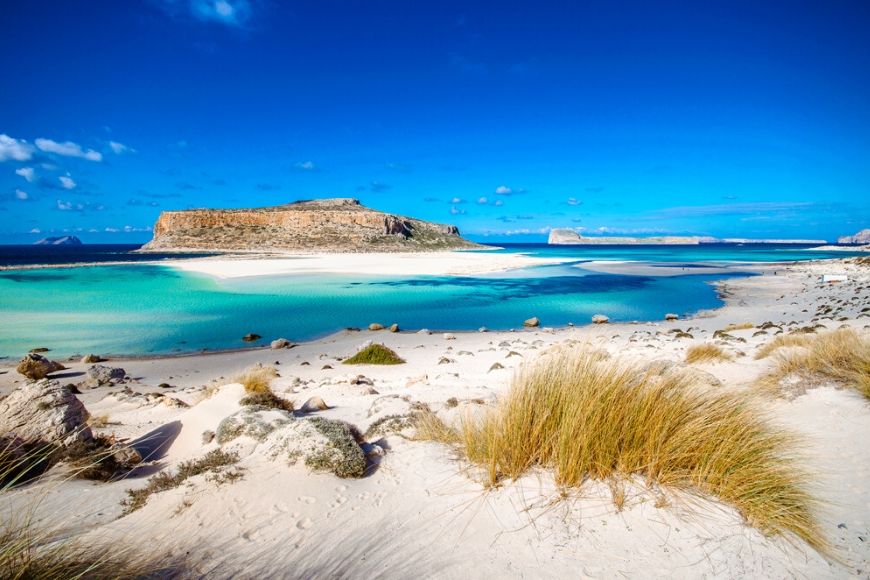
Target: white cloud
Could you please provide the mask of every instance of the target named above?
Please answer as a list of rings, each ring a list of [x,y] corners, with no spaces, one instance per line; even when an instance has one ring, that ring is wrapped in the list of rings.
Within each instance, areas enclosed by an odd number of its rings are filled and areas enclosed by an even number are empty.
[[[101,204],[94,204],[89,202],[85,203],[66,201],[58,199],[57,202],[57,209],[63,211],[101,211],[105,209],[105,206]]]
[[[109,145],[111,149],[115,154],[120,155],[124,153],[136,153],[136,150],[127,146],[122,143],[115,141],[109,141]]]
[[[16,175],[23,177],[27,182],[31,182],[34,180],[35,174],[33,167],[23,167],[15,170]]]
[[[207,21],[214,21],[233,26],[241,26],[249,19],[251,14],[250,5],[247,0],[191,0],[191,11],[197,18]]]
[[[72,202],[63,201],[59,199],[57,201],[57,209],[63,211],[70,211],[74,209],[74,206]]]
[[[495,189],[495,193],[499,195],[509,195],[513,192],[511,188],[502,184]]]
[[[488,201],[487,197],[480,197],[477,201],[478,204],[487,204],[488,202]]]
[[[102,154],[92,149],[84,149],[76,143],[68,141],[62,143],[54,141],[50,139],[39,138],[35,140],[36,146],[42,151],[70,157],[75,157],[97,162],[102,161]]]
[[[13,138],[5,134],[0,134],[0,162],[10,159],[18,161],[27,161],[31,158],[34,151],[34,147],[25,141]]]
[[[59,180],[63,188],[69,190],[76,188],[76,182],[68,175],[65,176],[59,176]]]
[[[499,207],[504,205],[504,202],[501,200],[496,200],[494,203],[495,206]]]
[[[467,212],[454,206],[452,206],[450,210],[451,215],[463,215]]]
[[[463,203],[463,200],[461,198],[455,197],[453,197],[450,203],[455,204],[459,204]]]
[[[296,168],[307,171],[312,171],[316,169],[316,165],[311,161],[300,162],[295,164]]]
[[[16,199],[21,200],[27,200],[30,198],[29,197],[28,193],[22,190],[16,188],[14,196],[15,195]]]
[[[29,233],[36,234],[42,233],[40,232],[42,231],[38,228],[32,228]]]
[[[567,200],[567,204],[573,206],[581,205],[583,202],[573,197],[569,197]]]

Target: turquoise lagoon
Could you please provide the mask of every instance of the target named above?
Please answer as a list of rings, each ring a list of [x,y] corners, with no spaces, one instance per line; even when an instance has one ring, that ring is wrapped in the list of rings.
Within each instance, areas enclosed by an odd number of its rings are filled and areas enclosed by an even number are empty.
[[[519,328],[526,317],[538,316],[544,325],[585,324],[594,313],[606,313],[613,321],[660,320],[667,311],[685,315],[721,305],[712,282],[730,274],[692,274],[693,265],[789,260],[844,256],[843,252],[821,253],[786,248],[612,247],[577,248],[524,245],[502,249],[565,259],[564,263],[483,276],[440,277],[430,276],[394,277],[327,275],[268,276],[219,280],[204,275],[185,273],[165,265],[130,265],[0,271],[0,357],[18,357],[32,347],[49,347],[56,356],[87,353],[140,355],[249,347],[240,338],[250,332],[263,335],[263,343],[280,336],[299,341],[323,336],[347,327],[366,327],[370,322],[397,323],[404,329],[462,330]],[[632,276],[595,273],[582,268],[584,260],[639,260],[664,265],[683,265],[687,274],[679,276]],[[738,265],[730,275],[741,275]]]

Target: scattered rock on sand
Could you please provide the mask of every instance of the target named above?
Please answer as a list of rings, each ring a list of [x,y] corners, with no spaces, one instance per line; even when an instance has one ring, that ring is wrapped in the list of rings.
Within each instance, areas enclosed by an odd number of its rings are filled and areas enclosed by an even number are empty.
[[[397,333],[399,330],[399,325],[395,323],[389,327],[389,331],[395,333]]]
[[[446,333],[442,335],[445,340],[455,340],[456,338],[457,337],[453,334],[451,333]]]
[[[667,313],[665,316],[665,320],[670,321],[679,319],[679,315],[672,313]]]
[[[115,384],[123,381],[126,375],[126,371],[122,368],[116,367],[110,367],[103,365],[96,364],[87,369],[87,377],[86,384],[90,387],[97,387],[107,385]]]
[[[363,375],[359,375],[349,381],[353,385],[366,385],[373,386],[373,381]]]
[[[597,314],[592,316],[591,321],[595,324],[601,324],[608,323],[610,318],[605,315],[599,314]]]
[[[77,441],[89,441],[94,438],[87,424],[89,413],[79,399],[66,387],[54,381],[42,380],[21,386],[0,402],[0,433],[13,433],[20,439],[30,442],[38,441],[67,444]]]
[[[380,393],[375,388],[371,386],[367,386],[362,390],[362,394],[365,395],[376,395]]]
[[[498,362],[495,362],[490,368],[488,372],[490,372],[494,370],[498,370],[506,368]]]
[[[291,344],[290,341],[284,338],[280,338],[275,340],[271,341],[270,345],[271,349],[275,350],[289,348]]]
[[[91,364],[101,362],[104,360],[101,357],[95,354],[87,354],[81,358],[81,364]]]
[[[262,337],[259,335],[255,333],[248,333],[242,337],[242,340],[246,342],[253,342],[261,339]]]
[[[300,409],[302,412],[307,413],[326,410],[330,408],[324,401],[321,397],[317,396],[313,396],[304,403]]]
[[[372,323],[368,326],[368,330],[373,331],[379,331],[384,329],[384,325],[377,323]]]
[[[33,353],[27,353],[21,360],[16,368],[17,372],[32,380],[39,380],[44,379],[47,375],[66,368],[62,364],[50,360],[39,354]]]
[[[427,335],[431,334],[430,330],[425,328],[418,330],[417,334],[423,334]]]
[[[540,322],[539,318],[535,317],[532,317],[532,318],[525,320],[523,324],[524,327],[536,327],[540,326]]]

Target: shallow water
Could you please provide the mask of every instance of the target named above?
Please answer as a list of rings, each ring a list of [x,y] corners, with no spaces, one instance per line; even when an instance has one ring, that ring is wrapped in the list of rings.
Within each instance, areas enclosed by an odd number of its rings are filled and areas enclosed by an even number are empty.
[[[613,321],[660,320],[667,311],[684,315],[721,305],[711,282],[728,276],[691,273],[673,277],[600,274],[581,269],[583,259],[649,260],[658,263],[681,264],[728,261],[770,261],[773,254],[784,260],[822,256],[791,250],[777,254],[769,248],[758,252],[734,249],[716,251],[672,248],[556,248],[518,245],[502,251],[520,251],[567,258],[565,263],[484,276],[442,277],[367,277],[355,275],[313,275],[257,277],[217,280],[198,274],[185,273],[158,264],[0,271],[0,357],[18,357],[32,347],[48,347],[56,357],[91,352],[102,354],[149,354],[243,347],[242,336],[250,332],[261,334],[264,342],[280,336],[299,341],[319,337],[349,326],[364,327],[372,322],[397,323],[404,329],[458,330],[519,328],[528,317],[538,316],[544,325],[584,324],[596,313],[607,314]]]

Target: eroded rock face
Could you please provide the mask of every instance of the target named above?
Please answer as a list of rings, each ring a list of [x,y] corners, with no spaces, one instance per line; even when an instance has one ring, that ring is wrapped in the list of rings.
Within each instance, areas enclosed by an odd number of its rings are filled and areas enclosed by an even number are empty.
[[[50,443],[68,444],[77,441],[90,441],[94,437],[86,423],[90,415],[85,407],[69,389],[54,381],[42,380],[18,388],[0,402],[0,434],[14,433],[18,438],[28,442],[39,441]]]
[[[459,230],[454,226],[427,222],[406,217],[387,214],[364,207],[356,199],[327,199],[301,202],[280,206],[250,209],[226,210],[201,209],[163,212],[154,227],[154,239],[143,247],[141,251],[190,250],[288,250],[355,251],[420,251],[480,247],[460,237]]]
[[[870,244],[870,229],[864,229],[851,236],[845,236],[838,238],[838,243],[843,244]]]
[[[25,355],[16,367],[17,372],[32,380],[39,380],[43,379],[49,374],[66,368],[62,364],[50,360],[39,354],[31,352]]]

